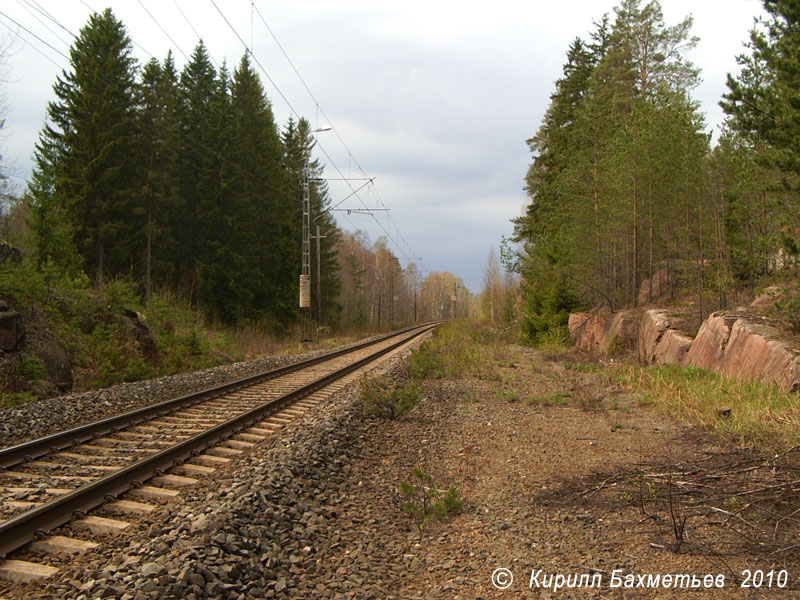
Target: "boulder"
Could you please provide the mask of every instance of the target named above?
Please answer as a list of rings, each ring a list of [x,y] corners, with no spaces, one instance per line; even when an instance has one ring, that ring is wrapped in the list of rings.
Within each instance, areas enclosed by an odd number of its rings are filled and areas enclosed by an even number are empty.
[[[54,339],[43,339],[37,343],[36,354],[44,365],[47,375],[47,379],[59,392],[63,393],[71,390],[74,382],[73,379],[71,362],[65,349]]]
[[[145,316],[136,311],[126,309],[123,314],[115,319],[117,323],[127,329],[135,340],[141,351],[146,361],[153,363],[158,360],[160,355],[155,337],[145,323]]]
[[[653,358],[652,362],[655,364],[672,364],[683,365],[686,356],[693,342],[692,338],[674,329],[666,329],[663,333],[653,352]]]
[[[647,364],[653,363],[655,358],[655,351],[657,345],[661,339],[663,332],[670,328],[670,321],[669,314],[666,310],[660,309],[651,309],[644,312],[639,329],[637,341],[637,353],[640,359]]]
[[[636,311],[630,310],[623,310],[614,314],[608,327],[606,334],[601,341],[599,347],[600,352],[607,355],[616,353],[620,351],[625,352],[634,350],[637,342],[638,328],[638,320]]]
[[[734,323],[721,361],[716,370],[722,374],[740,379],[760,381],[777,385],[782,389],[794,391],[800,389],[800,352],[796,350],[787,342],[780,338],[780,332],[769,325],[750,321],[741,317]]]
[[[580,312],[582,313],[570,313],[568,321],[568,331],[573,340],[577,341],[577,337],[581,328],[591,315],[588,313]]]
[[[8,352],[18,351],[25,336],[25,328],[21,314],[13,311],[0,312],[0,350]]]
[[[598,313],[574,313],[569,316],[568,327],[570,335],[579,349],[587,351],[594,351],[598,349],[601,342],[608,332],[609,319],[606,315]]]
[[[0,391],[6,391],[10,392],[19,391],[19,378],[16,370],[20,367],[21,361],[19,353],[8,354],[0,353]]]
[[[668,311],[661,309],[649,309],[643,314],[638,336],[637,351],[640,359],[647,364],[682,364],[687,353],[692,344],[691,338],[672,327],[672,320]]]
[[[721,311],[711,314],[702,324],[695,339],[684,360],[684,364],[716,370],[722,359],[731,331],[731,326],[735,320],[725,316]]]

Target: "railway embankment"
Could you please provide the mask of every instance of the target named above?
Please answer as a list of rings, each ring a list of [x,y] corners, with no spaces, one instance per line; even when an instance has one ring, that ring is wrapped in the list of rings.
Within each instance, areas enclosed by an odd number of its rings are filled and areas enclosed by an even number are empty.
[[[0,447],[5,447],[41,437],[60,431],[141,408],[182,395],[191,393],[319,355],[324,349],[300,354],[267,356],[203,369],[196,371],[119,384],[101,389],[44,398],[23,404],[0,407]]]
[[[5,447],[54,433],[66,429],[140,408],[181,395],[197,391],[309,357],[314,354],[288,356],[270,356],[213,367],[197,371],[120,384],[103,389],[43,398],[37,401],[0,408],[0,447]]]
[[[654,401],[606,373],[606,366],[573,352],[556,356],[518,345],[484,328],[447,324],[403,364],[399,356],[389,360],[388,380],[415,377],[422,389],[418,405],[410,413],[392,420],[367,415],[356,383],[316,407],[240,458],[182,491],[179,498],[132,522],[130,532],[112,535],[78,559],[62,556],[60,574],[44,581],[0,587],[0,596],[8,598],[255,598],[470,599],[503,597],[683,598],[689,589],[672,582],[713,581],[714,588],[693,589],[703,598],[794,597],[800,587],[800,555],[797,546],[797,448],[761,454],[654,411]],[[443,487],[455,486],[464,504],[451,518],[421,523],[406,511],[404,486],[420,468]],[[568,579],[582,589],[556,588]],[[635,586],[640,579],[649,583],[647,590]],[[755,573],[762,589],[752,589]],[[762,578],[772,573],[769,590]]]

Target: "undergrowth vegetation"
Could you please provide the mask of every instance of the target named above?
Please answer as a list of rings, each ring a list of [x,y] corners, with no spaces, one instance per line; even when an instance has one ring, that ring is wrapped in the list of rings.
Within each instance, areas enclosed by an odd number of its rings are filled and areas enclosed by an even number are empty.
[[[800,406],[797,401],[797,393],[782,392],[777,387],[757,382],[743,382],[724,377],[706,369],[671,365],[642,367],[635,365],[620,363],[611,366],[604,372],[605,376],[640,393],[640,403],[652,406],[661,413],[685,422],[698,424],[710,431],[743,446],[756,446],[778,451],[783,451],[800,443]]]
[[[45,265],[40,270],[27,261],[17,264],[9,261],[0,265],[0,288],[2,294],[23,317],[27,333],[26,340],[40,337],[33,332],[47,332],[66,352],[71,362],[76,391],[214,366],[226,361],[241,358],[242,354],[229,341],[224,332],[213,333],[205,326],[203,317],[176,294],[155,295],[147,307],[143,306],[135,285],[124,279],[109,280],[100,291],[82,274],[71,277]],[[35,344],[26,342],[28,346],[16,372],[19,381],[36,381],[45,378],[45,366],[37,355]],[[0,405],[36,400],[37,391],[17,389],[20,385],[0,381]],[[154,348],[144,348],[131,321],[125,319],[125,311],[134,311],[140,314],[154,342]]]
[[[462,510],[464,502],[457,487],[453,485],[445,488],[435,481],[433,477],[419,466],[412,468],[412,482],[400,481],[400,492],[404,498],[403,511],[415,520],[417,525],[421,531],[433,519],[444,521]]]
[[[385,376],[370,377],[366,376],[360,383],[361,398],[365,411],[369,414],[390,419],[397,419],[407,414],[418,405],[420,397],[421,387],[418,382],[407,378],[398,383],[391,382],[389,378]]]
[[[494,329],[475,321],[458,320],[445,323],[436,329],[432,337],[424,342],[414,353],[410,361],[410,374],[415,379],[439,379],[448,377],[457,378],[475,377],[488,380],[498,380],[497,367],[507,364],[510,359],[508,344],[513,336],[500,334]]]

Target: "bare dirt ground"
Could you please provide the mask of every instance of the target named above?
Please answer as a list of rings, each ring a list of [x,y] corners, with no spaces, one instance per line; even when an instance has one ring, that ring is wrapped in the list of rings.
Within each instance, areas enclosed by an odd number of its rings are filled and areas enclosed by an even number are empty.
[[[800,510],[793,474],[798,473],[785,457],[764,457],[753,451],[726,447],[699,430],[664,419],[623,390],[531,349],[511,346],[486,379],[436,380],[427,382],[424,399],[411,414],[397,421],[376,420],[366,433],[360,457],[354,461],[336,504],[338,516],[322,535],[313,566],[306,566],[292,597],[432,599],[601,598],[677,598],[689,593],[706,598],[800,598],[800,563],[795,512]],[[402,510],[401,481],[412,482],[411,469],[418,465],[444,485],[456,485],[466,503],[461,513],[444,522],[431,522],[422,530]]]

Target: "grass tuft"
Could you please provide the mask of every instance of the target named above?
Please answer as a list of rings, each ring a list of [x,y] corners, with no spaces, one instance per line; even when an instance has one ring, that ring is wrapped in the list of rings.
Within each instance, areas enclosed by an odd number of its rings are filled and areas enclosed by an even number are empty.
[[[727,440],[746,446],[758,446],[781,451],[800,443],[800,405],[796,394],[782,391],[775,386],[756,382],[742,382],[719,375],[707,369],[670,365],[645,367],[627,364],[617,364],[608,368],[607,375],[616,382],[640,393],[639,404],[652,406],[662,413],[680,420],[697,424]]]

